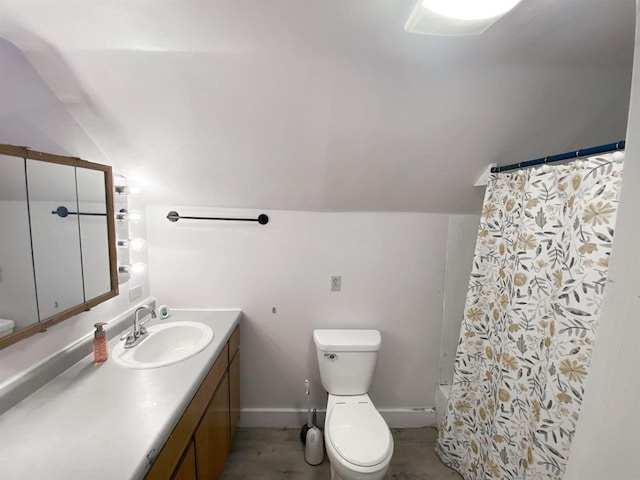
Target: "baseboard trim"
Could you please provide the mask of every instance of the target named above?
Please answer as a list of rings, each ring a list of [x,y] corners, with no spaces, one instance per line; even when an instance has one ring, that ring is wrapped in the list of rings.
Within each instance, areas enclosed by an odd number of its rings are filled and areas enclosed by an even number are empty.
[[[239,422],[239,427],[256,428],[291,428],[302,427],[307,421],[307,411],[301,409],[253,408],[241,409],[241,414]],[[428,426],[436,426],[436,413],[434,408],[428,407],[424,408],[409,408],[379,409],[380,413],[391,428],[416,428]],[[320,426],[324,425],[325,411],[319,409],[317,422]]]
[[[389,426],[393,428],[415,428],[436,426],[437,418],[435,408],[429,407],[422,408],[408,408],[386,409],[380,409],[379,411]]]
[[[247,409],[241,409],[241,413],[238,426],[242,427],[257,428],[289,428],[302,427],[307,421],[307,410],[291,409],[265,408],[249,408]],[[318,412],[318,424],[324,424],[324,410]]]

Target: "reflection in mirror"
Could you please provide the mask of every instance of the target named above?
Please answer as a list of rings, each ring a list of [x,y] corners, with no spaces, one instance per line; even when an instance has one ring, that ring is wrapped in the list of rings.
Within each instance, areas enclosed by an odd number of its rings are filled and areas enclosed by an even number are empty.
[[[78,206],[80,229],[81,252],[84,280],[85,301],[88,301],[110,290],[110,272],[106,209],[104,173],[100,171],[77,168],[76,172],[77,180]]]
[[[16,331],[38,321],[38,317],[29,232],[29,220],[25,176],[25,162],[22,158],[0,155],[0,162],[2,166],[0,178],[0,221],[2,226],[0,230],[0,275],[0,319],[6,319],[14,322]]]
[[[31,220],[31,230],[39,313],[41,319],[48,318],[84,302],[82,267],[80,252],[80,237],[78,215],[62,217],[51,213],[61,206],[65,206],[71,211],[77,212],[75,168],[64,165],[43,162],[27,159],[27,179]]]
[[[91,308],[119,294],[115,240],[112,167],[69,157],[39,152],[27,148],[0,144],[0,242],[0,320],[7,318],[15,322],[14,333],[1,331],[5,322],[0,321],[0,348],[4,348]]]

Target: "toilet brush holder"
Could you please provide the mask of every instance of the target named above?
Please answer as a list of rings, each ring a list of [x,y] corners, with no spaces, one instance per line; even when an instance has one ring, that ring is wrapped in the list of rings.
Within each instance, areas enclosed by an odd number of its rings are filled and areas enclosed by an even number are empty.
[[[304,459],[309,465],[316,466],[321,464],[324,459],[324,444],[322,431],[314,425],[307,430]]]

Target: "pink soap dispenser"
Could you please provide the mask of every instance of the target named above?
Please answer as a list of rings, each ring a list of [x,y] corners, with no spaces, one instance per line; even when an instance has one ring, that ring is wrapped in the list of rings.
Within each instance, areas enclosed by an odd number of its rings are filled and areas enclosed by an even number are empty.
[[[102,328],[107,324],[104,322],[100,322],[93,324],[96,329],[94,333],[93,345],[94,363],[98,364],[106,361],[108,358],[107,340],[106,331]]]

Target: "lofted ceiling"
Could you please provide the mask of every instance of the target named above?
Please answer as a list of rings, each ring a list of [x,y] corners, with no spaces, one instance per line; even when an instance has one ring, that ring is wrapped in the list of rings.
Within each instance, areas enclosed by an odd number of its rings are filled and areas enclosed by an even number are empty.
[[[470,37],[432,37],[406,33],[402,28],[416,0],[70,0],[0,0],[0,36],[18,47],[73,117],[115,167],[140,181],[148,204],[160,204],[323,211],[413,211],[459,213],[479,213],[483,190],[472,185],[490,162],[504,164],[620,140],[625,137],[634,41],[635,7],[634,0],[525,0],[484,34]]]

